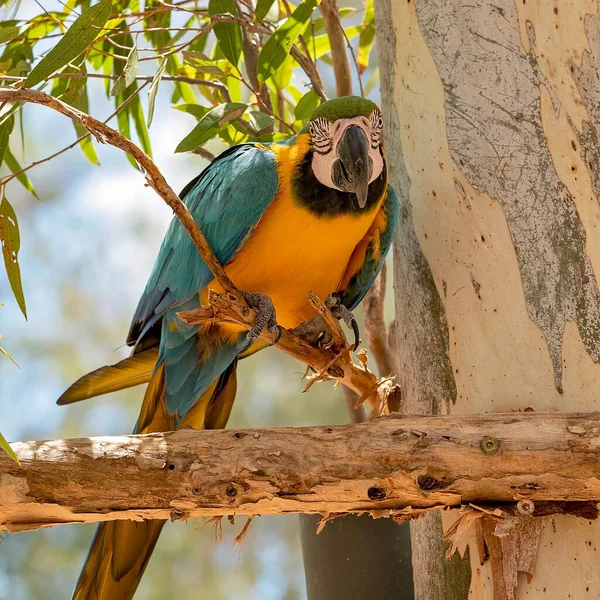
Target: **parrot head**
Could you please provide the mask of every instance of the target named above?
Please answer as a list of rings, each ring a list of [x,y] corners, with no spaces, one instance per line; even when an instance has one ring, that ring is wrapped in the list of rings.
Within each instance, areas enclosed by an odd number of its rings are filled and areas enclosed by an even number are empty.
[[[354,96],[347,96],[328,101],[320,105],[312,114],[307,127],[310,135],[312,150],[312,171],[319,182],[329,188],[340,191],[353,193],[360,209],[365,208],[368,198],[369,184],[380,177],[384,168],[384,160],[382,148],[382,135],[383,123],[381,113],[376,104],[365,98]]]

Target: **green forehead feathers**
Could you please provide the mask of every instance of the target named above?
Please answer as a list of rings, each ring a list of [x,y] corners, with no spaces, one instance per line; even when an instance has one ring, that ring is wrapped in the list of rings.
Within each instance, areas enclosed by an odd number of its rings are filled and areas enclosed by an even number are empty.
[[[378,106],[373,102],[365,98],[357,96],[346,96],[327,101],[316,108],[313,112],[310,118],[311,121],[317,118],[323,118],[330,122],[343,118],[350,118],[360,116],[369,117],[374,110],[379,110]]]

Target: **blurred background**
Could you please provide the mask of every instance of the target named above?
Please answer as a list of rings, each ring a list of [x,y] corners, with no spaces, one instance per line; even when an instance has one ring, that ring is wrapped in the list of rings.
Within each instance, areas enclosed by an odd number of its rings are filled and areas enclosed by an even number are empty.
[[[142,387],[66,407],[57,407],[54,400],[80,375],[105,364],[117,362],[129,352],[123,344],[134,310],[172,214],[117,149],[96,145],[101,166],[91,166],[78,147],[28,172],[42,202],[38,202],[13,180],[6,191],[19,219],[21,234],[20,262],[29,321],[24,320],[10,290],[3,269],[0,278],[0,332],[6,339],[3,344],[21,368],[0,359],[0,431],[11,441],[130,433],[144,392]],[[223,518],[223,542],[215,543],[215,526],[198,521],[169,524],[162,533],[135,600],[179,598],[294,600],[306,597],[296,516],[255,518],[241,547],[232,543],[246,521],[238,518],[233,526]],[[240,363],[238,393],[228,427],[294,426],[346,423],[348,419],[341,392],[329,384],[319,384],[303,395],[303,366],[273,348]],[[0,544],[0,599],[69,599],[94,531],[94,525],[70,525],[4,537]],[[155,115],[150,131],[154,160],[177,191],[208,164],[198,156],[173,153],[176,146],[195,124],[194,117],[170,108],[170,83],[163,82],[158,93]],[[19,160],[23,166],[41,158],[76,140],[74,130],[65,118],[42,107],[30,105],[23,110],[26,136]],[[90,81],[90,114],[103,119],[113,111],[100,81]],[[328,96],[335,96],[332,73],[325,65],[322,74]],[[21,15],[40,12],[40,3],[24,0],[20,6]],[[376,54],[373,50],[364,81],[375,80]],[[340,6],[362,7],[361,1],[341,1]],[[368,95],[378,103],[379,92],[377,84]],[[218,154],[224,147],[215,141],[209,150]],[[43,0],[44,8],[50,9],[54,3]],[[141,93],[142,103],[147,104],[147,92]]]

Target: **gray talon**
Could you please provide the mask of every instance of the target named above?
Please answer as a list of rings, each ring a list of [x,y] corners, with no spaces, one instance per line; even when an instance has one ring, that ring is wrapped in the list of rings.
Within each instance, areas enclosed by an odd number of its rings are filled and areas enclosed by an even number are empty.
[[[356,350],[360,343],[360,333],[358,323],[353,314],[346,306],[342,304],[338,294],[331,294],[325,299],[325,304],[336,318],[339,320],[343,320],[347,327],[352,329],[354,334],[354,350]]]
[[[258,313],[254,326],[247,333],[245,346],[239,352],[240,355],[244,352],[258,339],[265,328],[271,333],[278,332],[273,344],[277,343],[281,334],[281,330],[276,321],[276,311],[273,303],[270,297],[264,294],[257,292],[247,292],[241,291],[242,294],[250,307],[257,309]]]

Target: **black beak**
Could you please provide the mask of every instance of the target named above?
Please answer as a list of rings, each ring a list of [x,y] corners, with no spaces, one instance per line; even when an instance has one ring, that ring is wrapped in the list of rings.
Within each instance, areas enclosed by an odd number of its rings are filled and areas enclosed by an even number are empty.
[[[344,132],[337,145],[337,154],[339,158],[332,166],[332,181],[338,188],[348,192],[355,192],[359,207],[364,208],[367,202],[369,181],[372,170],[372,161],[369,155],[369,142],[363,129],[356,125],[350,125]]]

